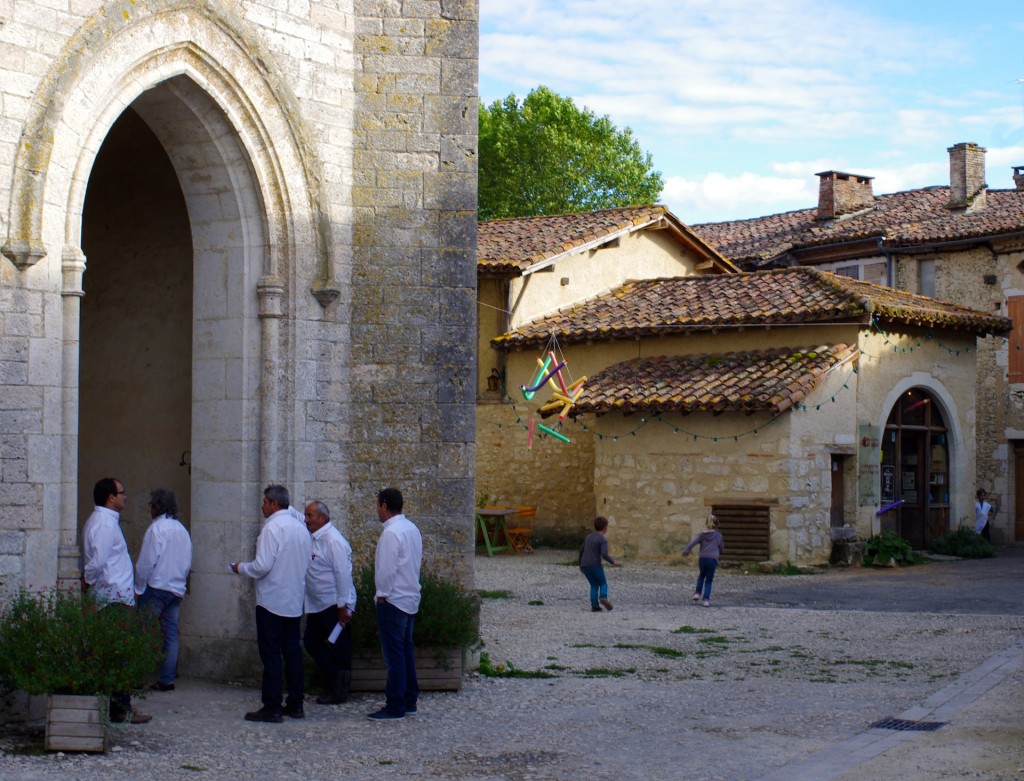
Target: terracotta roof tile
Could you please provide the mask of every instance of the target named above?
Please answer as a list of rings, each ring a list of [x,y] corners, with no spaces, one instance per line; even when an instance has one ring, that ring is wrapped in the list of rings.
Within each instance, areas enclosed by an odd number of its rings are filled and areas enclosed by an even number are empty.
[[[760,326],[790,323],[865,322],[873,315],[883,321],[979,333],[1003,333],[1010,330],[1013,322],[1003,317],[807,267],[794,267],[753,273],[655,279],[629,282],[608,292],[523,325],[492,340],[492,345],[500,349],[521,349],[546,344],[551,335],[565,343],[665,335],[741,325]]]
[[[614,365],[590,377],[570,415],[613,412],[658,414],[669,412],[738,412],[752,413],[765,410],[780,413],[803,400],[831,368],[856,355],[857,348],[841,344],[814,348],[783,348],[715,355],[665,356],[634,359]]]
[[[859,240],[883,240],[889,250],[936,242],[980,239],[1002,234],[1024,232],[1024,190],[988,190],[986,206],[969,213],[948,208],[949,187],[939,186],[905,191],[874,197],[874,207],[833,222],[818,222],[817,207],[751,219],[693,225],[692,229],[725,256],[739,264],[754,265],[789,251]]]
[[[690,241],[700,246],[705,254],[732,270],[732,264],[722,258],[699,237],[670,213],[663,205],[612,208],[579,214],[551,215],[493,220],[479,223],[477,236],[478,272],[521,274],[539,263],[611,237],[625,231],[667,221],[680,232],[688,235]]]

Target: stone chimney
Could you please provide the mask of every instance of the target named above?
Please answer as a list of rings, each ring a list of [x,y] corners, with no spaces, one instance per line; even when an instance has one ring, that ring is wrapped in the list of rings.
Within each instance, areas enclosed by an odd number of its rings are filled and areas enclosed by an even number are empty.
[[[1013,177],[1017,191],[1024,190],[1024,166],[1013,166]]]
[[[985,161],[986,149],[972,142],[964,142],[948,148],[950,169],[950,198],[948,206],[952,209],[964,209],[971,211],[984,208],[986,204]]]
[[[874,206],[874,198],[872,188],[872,177],[858,175],[834,171],[827,171],[816,174],[819,178],[819,199],[817,219],[821,221],[833,220]]]

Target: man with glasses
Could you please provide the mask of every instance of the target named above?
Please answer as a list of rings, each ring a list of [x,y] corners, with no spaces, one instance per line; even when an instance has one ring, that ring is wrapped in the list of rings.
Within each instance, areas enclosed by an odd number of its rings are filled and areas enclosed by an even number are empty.
[[[93,496],[95,506],[83,529],[82,538],[83,572],[82,576],[83,590],[91,590],[94,594],[99,608],[105,610],[129,610],[134,608],[135,601],[133,568],[124,536],[119,524],[120,513],[126,507],[126,492],[117,478],[103,478],[94,485]],[[110,716],[111,722],[147,723],[152,717],[132,709],[129,694],[124,691],[111,694]]]

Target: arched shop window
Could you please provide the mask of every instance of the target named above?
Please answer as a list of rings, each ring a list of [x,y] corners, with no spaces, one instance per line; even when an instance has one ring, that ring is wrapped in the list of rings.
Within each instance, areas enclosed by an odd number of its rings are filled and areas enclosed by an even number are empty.
[[[890,413],[882,440],[881,493],[883,504],[900,503],[881,517],[882,529],[892,531],[909,541],[915,549],[924,549],[933,540],[949,531],[949,439],[945,419],[937,401],[929,392],[921,388],[914,388],[902,395]]]

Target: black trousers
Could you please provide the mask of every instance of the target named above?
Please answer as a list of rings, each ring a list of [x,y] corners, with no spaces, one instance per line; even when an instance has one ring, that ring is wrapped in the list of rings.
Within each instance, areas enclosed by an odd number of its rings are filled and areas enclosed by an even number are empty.
[[[325,678],[328,685],[332,685],[340,672],[351,670],[352,654],[352,639],[351,628],[346,628],[342,631],[334,644],[327,643],[327,639],[338,623],[338,609],[333,606],[317,613],[307,613],[306,618],[306,625],[303,642],[306,650],[314,661],[320,674]]]
[[[258,605],[256,611],[257,639],[260,657],[264,668],[262,682],[262,702],[268,710],[278,713],[282,711],[283,683],[287,686],[287,699],[285,704],[290,708],[300,708],[303,704],[304,687],[302,650],[300,644],[300,632],[301,616],[291,617],[279,616]]]

